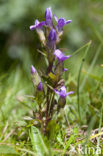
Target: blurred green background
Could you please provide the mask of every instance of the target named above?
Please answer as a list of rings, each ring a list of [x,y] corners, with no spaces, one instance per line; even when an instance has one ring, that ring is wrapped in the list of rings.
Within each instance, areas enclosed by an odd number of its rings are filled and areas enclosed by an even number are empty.
[[[84,104],[83,109],[83,113],[85,109],[84,119],[88,113],[88,109],[89,111],[90,118],[95,112],[91,112],[92,106],[89,110],[86,106],[92,102],[91,97],[87,94],[91,92],[101,81],[100,81],[103,74],[103,68],[99,65],[103,64],[103,55],[102,51],[103,39],[103,0],[42,0],[0,0],[0,104],[3,120],[9,118],[16,117],[17,119],[17,114],[21,116],[25,111],[20,111],[22,107],[17,101],[16,98],[19,95],[26,94],[32,94],[32,83],[30,77],[30,67],[32,63],[36,68],[43,67],[43,63],[44,59],[42,55],[38,53],[37,49],[41,49],[41,45],[38,37],[35,31],[31,32],[28,27],[34,23],[35,19],[44,20],[44,12],[47,7],[51,7],[53,14],[55,14],[59,17],[63,17],[67,19],[71,19],[72,23],[64,27],[64,35],[60,44],[59,43],[59,47],[64,49],[65,52],[71,54],[86,44],[91,40],[92,42],[91,46],[89,49],[83,68],[83,74],[84,78],[90,67],[93,60],[95,59],[94,63],[90,70],[89,77],[88,81],[86,83],[84,93],[85,93],[81,103],[81,105]],[[85,52],[85,47],[76,55],[68,61],[66,61],[65,65],[69,70],[65,76],[67,79],[67,83],[72,80],[71,87],[76,91],[78,74],[81,62]],[[93,105],[97,108],[97,104],[100,110],[102,97],[98,98],[101,94],[93,92],[93,99],[97,94],[97,98],[95,97]],[[76,102],[74,102],[75,109],[77,110]],[[12,112],[12,117],[8,115]],[[98,56],[96,56],[95,58],[96,52]],[[74,116],[73,120],[76,118]],[[70,79],[68,76],[69,73]],[[103,91],[103,88],[100,89]],[[100,99],[99,104],[98,103]]]
[[[51,6],[52,8],[52,12],[58,16],[59,17],[64,17],[67,19],[72,19],[72,23],[70,25],[66,26],[65,25],[64,37],[59,47],[65,48],[71,53],[79,48],[91,40],[92,40],[92,45],[91,50],[89,56],[89,58],[90,63],[95,53],[98,46],[103,40],[99,38],[98,33],[102,36],[103,30],[103,1],[101,0],[63,0],[65,1],[59,0],[31,0],[27,1],[23,0],[0,0],[0,71],[8,71],[12,65],[15,66],[15,64],[23,67],[25,71],[29,70],[31,62],[31,61],[35,61],[34,64],[39,61],[43,58],[38,54],[37,49],[40,48],[40,43],[37,35],[35,31],[31,32],[28,27],[33,24],[35,19],[39,19],[40,21],[44,20],[44,16],[45,8]],[[102,60],[103,55],[101,52],[101,56],[99,58],[99,63],[102,63],[103,59]]]

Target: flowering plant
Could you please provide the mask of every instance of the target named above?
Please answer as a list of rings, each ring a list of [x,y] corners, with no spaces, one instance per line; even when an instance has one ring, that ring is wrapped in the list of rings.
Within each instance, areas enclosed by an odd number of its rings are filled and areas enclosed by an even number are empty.
[[[64,72],[68,69],[64,68],[64,61],[69,58],[71,57],[71,55],[67,55],[67,56],[60,50],[56,48],[56,46],[60,41],[63,34],[63,27],[68,24],[72,22],[71,20],[66,21],[64,18],[59,18],[59,20],[55,14],[54,17],[54,18],[56,22],[56,27],[53,23],[53,17],[52,13],[51,8],[47,8],[45,12],[45,21],[39,22],[36,18],[35,23],[35,24],[30,26],[30,30],[36,30],[36,31],[39,36],[41,42],[45,49],[44,53],[48,63],[47,68],[47,70],[45,74],[43,73],[40,75],[33,65],[31,67],[31,71],[32,79],[35,89],[36,87],[35,98],[36,102],[37,100],[38,106],[37,111],[39,112],[35,114],[36,119],[40,122],[41,131],[42,130],[44,134],[47,134],[48,130],[48,123],[52,120],[55,113],[59,113],[60,109],[65,107],[66,102],[66,96],[73,94],[73,91],[67,92],[66,89],[64,80],[62,77],[63,72]],[[57,101],[56,94],[59,96]]]

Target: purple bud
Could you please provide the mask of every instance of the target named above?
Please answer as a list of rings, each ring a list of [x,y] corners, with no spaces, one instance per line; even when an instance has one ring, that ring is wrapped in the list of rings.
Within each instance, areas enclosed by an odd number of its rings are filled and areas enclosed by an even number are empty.
[[[34,74],[36,71],[35,67],[32,65],[31,66],[31,74]]]
[[[43,89],[43,87],[42,82],[39,82],[37,89],[40,91],[44,90]]]
[[[55,29],[51,29],[51,30],[48,37],[49,41],[55,41],[56,43],[57,35]]]
[[[46,25],[50,26],[49,27],[53,26],[52,17],[52,12],[50,7],[46,9],[45,14],[45,19]]]
[[[56,45],[57,35],[55,29],[51,29],[51,30],[48,37],[48,46],[50,46],[50,48],[54,48]]]

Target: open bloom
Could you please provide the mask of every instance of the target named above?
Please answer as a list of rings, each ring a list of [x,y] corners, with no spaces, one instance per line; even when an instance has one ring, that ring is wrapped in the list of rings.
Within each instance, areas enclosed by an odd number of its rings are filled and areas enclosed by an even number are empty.
[[[46,9],[45,14],[45,21],[46,25],[49,25],[47,26],[51,27],[53,26],[52,17],[52,12],[50,7]]]
[[[41,29],[43,25],[47,25],[45,23],[45,21],[39,22],[36,18],[35,23],[35,24],[30,26],[30,30],[33,30],[39,28],[37,29]]]
[[[51,30],[48,37],[48,45],[50,48],[54,48],[56,44],[57,35],[55,29],[51,29]]]
[[[33,75],[36,71],[35,67],[32,65],[31,66],[31,74]]]
[[[54,17],[57,23],[57,26],[56,27],[58,31],[62,31],[63,30],[63,26],[64,26],[72,22],[72,20],[67,20],[67,21],[63,18],[59,18],[59,20],[55,14]]]
[[[61,90],[59,91],[55,89],[54,88],[54,92],[60,96],[62,98],[66,98],[66,96],[67,96],[74,93],[73,91],[67,92],[66,93],[66,88],[67,87],[63,86],[59,89]]]
[[[39,82],[37,89],[40,91],[44,90],[43,89],[43,87],[42,82]]]
[[[67,55],[65,55],[58,49],[57,48],[54,52],[54,54],[58,60],[62,62],[72,56],[72,55],[65,56]]]

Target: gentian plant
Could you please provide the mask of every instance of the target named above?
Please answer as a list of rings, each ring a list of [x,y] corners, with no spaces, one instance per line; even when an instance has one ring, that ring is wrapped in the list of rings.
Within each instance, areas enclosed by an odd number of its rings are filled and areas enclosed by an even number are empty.
[[[39,36],[41,43],[43,46],[43,54],[46,58],[47,65],[47,69],[44,74],[43,72],[38,73],[38,72],[32,64],[31,67],[31,71],[32,79],[35,89],[35,99],[38,105],[37,106],[37,112],[34,112],[35,116],[35,118],[39,123],[39,128],[40,126],[42,132],[47,135],[48,133],[48,126],[50,122],[54,118],[55,114],[59,114],[60,113],[60,109],[65,107],[66,101],[66,97],[73,93],[73,91],[71,91],[67,92],[64,79],[62,77],[63,73],[68,70],[64,67],[64,61],[70,58],[72,56],[70,55],[65,55],[64,52],[56,48],[57,45],[60,41],[63,34],[63,27],[68,24],[72,22],[71,20],[67,20],[67,21],[63,18],[58,19],[56,15],[53,16],[52,13],[51,8],[47,8],[45,12],[45,21],[39,22],[36,18],[34,25],[31,25],[30,28],[31,31],[36,30],[36,31]],[[55,19],[56,23],[54,26],[53,22],[53,18]]]

